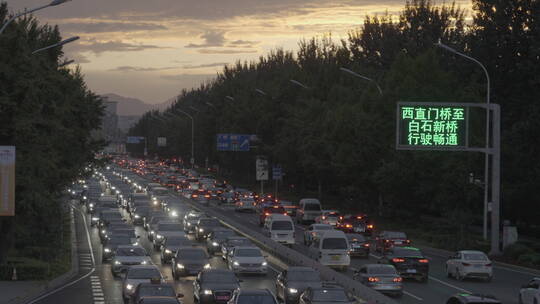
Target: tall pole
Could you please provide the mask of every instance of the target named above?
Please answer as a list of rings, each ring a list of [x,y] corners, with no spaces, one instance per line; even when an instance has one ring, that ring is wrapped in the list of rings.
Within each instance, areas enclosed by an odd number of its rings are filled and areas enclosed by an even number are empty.
[[[0,29],[0,34],[2,34],[9,24],[13,22],[16,19],[22,16],[47,8],[47,7],[59,5],[66,2],[71,0],[55,0],[50,3],[33,9],[27,10],[24,11],[13,16],[4,23]]]
[[[500,212],[501,208],[500,197],[500,154],[501,150],[500,143],[500,134],[501,132],[500,127],[501,123],[500,116],[500,106],[495,104],[493,106],[493,134],[492,179],[492,206],[491,239],[492,237],[491,246],[491,255],[501,255],[500,242]]]
[[[483,233],[483,237],[486,241],[488,235],[487,231],[488,223],[488,206],[489,186],[488,188],[489,180],[489,164],[490,144],[490,79],[488,71],[482,63],[476,59],[462,53],[454,49],[439,42],[434,45],[474,62],[480,66],[484,72],[487,81],[486,100],[487,105],[486,110],[485,153],[484,191],[484,210]],[[499,212],[495,215],[493,212],[496,206],[492,206],[492,229],[494,228],[493,222],[499,223]],[[500,228],[497,223],[496,231],[498,236]],[[492,230],[492,243],[494,242],[493,236],[494,234]],[[492,189],[492,200],[494,200],[493,193],[494,189]],[[500,197],[498,193],[496,197]]]
[[[347,73],[359,78],[366,80],[372,83],[377,87],[378,91],[381,96],[383,95],[383,92],[381,88],[377,82],[373,79],[359,74],[349,69],[342,67],[341,66],[340,70]]]
[[[191,161],[192,168],[194,168],[195,161],[194,148],[194,127],[195,129],[194,123],[194,119],[191,115],[186,112],[183,111],[179,109],[177,110],[181,113],[182,113],[187,116],[191,119],[191,158],[190,163]]]

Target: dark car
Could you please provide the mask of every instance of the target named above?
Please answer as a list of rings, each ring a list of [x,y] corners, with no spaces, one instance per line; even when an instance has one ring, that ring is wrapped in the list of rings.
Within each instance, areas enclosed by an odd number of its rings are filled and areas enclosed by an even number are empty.
[[[221,246],[223,242],[227,240],[227,238],[231,237],[236,235],[234,231],[230,229],[226,228],[215,228],[208,236],[206,241],[207,245],[207,250],[210,255],[213,255],[217,253],[221,253]]]
[[[288,216],[295,217],[296,215],[296,211],[298,207],[298,205],[290,201],[283,201],[283,200],[278,203],[285,209],[285,210]]]
[[[254,244],[248,239],[244,237],[238,236],[231,236],[226,239],[221,245],[221,249],[222,257],[225,261],[227,258],[228,253],[235,247],[240,246],[249,246]]]
[[[227,304],[243,304],[247,303],[252,304],[250,303],[263,304],[279,304],[275,297],[270,290],[266,289],[238,289],[235,290],[231,299]]]
[[[148,206],[138,206],[133,209],[133,224],[136,225],[143,225],[145,217],[146,218],[148,218],[152,211],[152,208]]]
[[[357,233],[362,234],[367,236],[371,236],[373,234],[374,226],[373,222],[364,214],[357,214],[353,215],[346,215],[340,218],[336,228],[345,232],[346,233]]]
[[[259,219],[259,226],[263,226],[265,222],[266,218],[272,214],[279,214],[288,215],[285,209],[280,205],[273,205],[269,207],[263,207],[260,214]]]
[[[181,304],[181,303],[178,299],[184,296],[181,294],[176,294],[175,288],[172,284],[166,283],[162,283],[158,278],[150,283],[142,283],[138,284],[133,294],[132,298],[132,302],[138,304]]]
[[[170,236],[165,239],[161,247],[161,260],[163,264],[170,263],[172,258],[180,247],[188,247],[192,246],[193,242],[186,237],[182,236]]]
[[[234,291],[240,288],[239,281],[234,273],[231,270],[217,269],[205,270],[199,273],[198,277],[194,282],[194,302],[198,302],[202,304],[209,303],[227,303],[231,298]]]
[[[317,288],[322,287],[322,282],[319,273],[315,270],[309,267],[289,267],[288,269],[283,271],[277,276],[276,283],[276,296],[285,303],[298,303],[301,292],[302,294],[308,287]]]
[[[101,228],[106,226],[112,221],[120,221],[122,220],[122,216],[117,208],[113,208],[115,209],[104,210],[100,212],[98,221],[97,226]]]
[[[352,304],[356,301],[346,292],[344,288],[336,286],[327,286],[329,287],[313,288],[308,288],[301,294],[299,304],[331,304],[337,303]]]
[[[196,211],[192,211],[187,213],[184,217],[183,221],[183,225],[184,231],[188,232],[189,233],[194,233],[198,222],[201,218],[205,217],[206,216],[202,213]]]
[[[494,297],[495,296],[476,294],[461,293],[453,296],[449,299],[447,300],[446,304],[501,304],[501,302]]]
[[[383,257],[383,261],[394,266],[401,277],[415,279],[422,282],[427,282],[429,274],[429,261],[422,253],[419,249],[412,247],[394,247]]]
[[[195,247],[180,247],[177,251],[175,256],[172,259],[172,271],[174,279],[179,279],[180,276],[193,275],[197,274],[201,271],[205,269],[210,269],[211,267],[208,260],[208,256],[204,249]]]
[[[370,249],[370,244],[369,242],[363,235],[359,234],[346,234],[347,237],[350,245],[349,254],[352,257],[360,257],[367,258],[369,257]]]
[[[375,239],[375,247],[376,251],[383,253],[395,247],[402,247],[409,246],[411,242],[407,237],[407,236],[404,232],[388,231],[382,231]]]
[[[131,237],[130,236],[122,235],[114,235],[108,238],[107,244],[102,247],[102,261],[104,262],[109,260],[113,258],[116,250],[118,246],[123,245],[132,245],[133,241]]]
[[[212,218],[200,218],[196,226],[195,233],[195,235],[197,240],[202,240],[206,238],[213,230],[217,228],[222,227],[221,224],[218,219]]]
[[[160,220],[164,220],[169,218],[168,217],[166,213],[162,211],[157,211],[159,212],[152,212],[147,219],[146,217],[143,224],[143,228],[147,231],[149,231],[151,224],[155,224],[156,223]]]

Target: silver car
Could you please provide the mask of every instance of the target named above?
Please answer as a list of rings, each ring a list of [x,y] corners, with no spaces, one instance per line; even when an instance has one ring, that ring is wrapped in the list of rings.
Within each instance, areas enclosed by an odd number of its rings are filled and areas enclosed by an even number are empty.
[[[228,259],[228,267],[236,273],[246,273],[261,274],[266,275],[267,273],[268,266],[267,262],[258,247],[249,246],[251,247],[234,247],[229,254]]]
[[[385,294],[398,296],[402,296],[403,290],[402,279],[397,272],[394,266],[386,264],[365,264],[355,272],[353,278],[359,281],[363,284],[372,288],[373,289]]]
[[[122,291],[123,297],[125,302],[129,302],[137,286],[142,283],[150,282],[157,279],[161,279],[162,283],[166,281],[160,272],[157,266],[153,265],[137,265],[129,268],[123,281],[123,286]]]
[[[122,245],[117,247],[114,258],[112,262],[111,273],[112,271],[113,276],[117,276],[119,273],[127,271],[131,266],[140,265],[147,265],[152,264],[151,258],[143,247],[140,246]]]

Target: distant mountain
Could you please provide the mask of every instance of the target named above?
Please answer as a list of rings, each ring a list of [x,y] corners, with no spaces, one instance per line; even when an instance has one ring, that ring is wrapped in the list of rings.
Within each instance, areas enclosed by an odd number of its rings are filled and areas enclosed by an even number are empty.
[[[138,99],[134,98],[126,97],[111,93],[102,95],[110,101],[117,101],[117,114],[124,116],[139,116],[150,110],[163,110],[167,108],[167,107],[176,99],[172,98],[162,103],[158,104],[148,104]]]

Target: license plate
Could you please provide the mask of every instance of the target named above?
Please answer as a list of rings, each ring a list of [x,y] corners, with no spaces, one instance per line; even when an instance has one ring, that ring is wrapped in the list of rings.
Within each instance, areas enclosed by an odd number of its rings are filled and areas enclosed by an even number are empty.
[[[479,264],[474,265],[475,268],[480,268],[484,266],[480,264]]]
[[[358,227],[357,226],[354,230],[357,232],[365,232],[365,229]]]
[[[403,243],[400,241],[395,241],[394,244],[402,245],[401,244]]]
[[[418,271],[415,269],[407,269],[407,273],[415,273]]]
[[[332,256],[332,260],[340,260],[341,256],[337,255],[333,255],[335,256]]]
[[[289,236],[286,234],[279,234],[278,237],[285,238]]]

